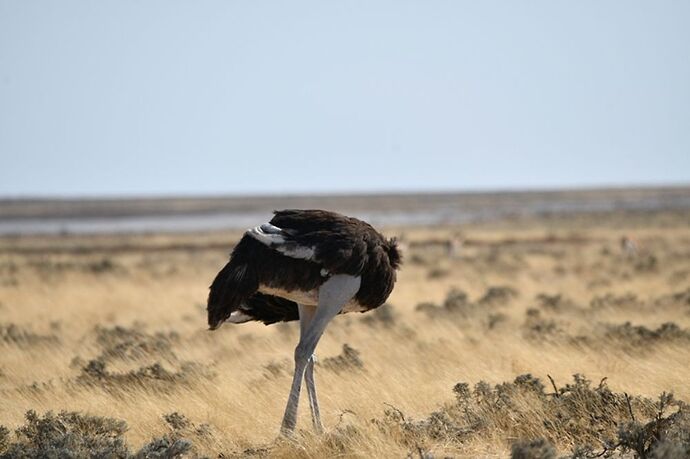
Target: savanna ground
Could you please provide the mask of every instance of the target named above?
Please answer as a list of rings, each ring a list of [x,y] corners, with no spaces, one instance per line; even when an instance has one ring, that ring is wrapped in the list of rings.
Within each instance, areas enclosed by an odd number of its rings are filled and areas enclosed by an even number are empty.
[[[83,455],[161,457],[178,455],[220,457],[447,457],[589,457],[600,456],[689,457],[690,448],[690,366],[690,213],[665,211],[549,216],[443,228],[386,228],[387,235],[405,235],[405,263],[388,305],[372,313],[338,316],[329,327],[318,348],[317,382],[326,434],[313,435],[305,394],[302,398],[298,431],[292,440],[277,437],[291,378],[293,350],[298,338],[297,323],[225,325],[213,333],[206,330],[205,302],[207,288],[240,234],[233,232],[175,235],[0,237],[0,426],[0,454],[11,457]],[[624,250],[619,242],[625,234],[638,240],[637,250]],[[457,237],[465,242],[454,254],[448,250],[449,241]]]

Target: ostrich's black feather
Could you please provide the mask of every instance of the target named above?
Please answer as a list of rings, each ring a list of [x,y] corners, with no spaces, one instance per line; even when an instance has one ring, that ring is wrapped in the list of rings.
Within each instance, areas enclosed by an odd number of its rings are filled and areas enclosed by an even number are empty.
[[[372,309],[382,305],[393,289],[401,258],[394,239],[386,239],[371,226],[363,221],[332,212],[317,210],[284,210],[276,212],[270,223],[283,230],[290,243],[299,246],[313,248],[314,256],[309,260],[289,257],[245,234],[233,251],[229,263],[219,272],[211,286],[208,301],[208,322],[212,329],[217,327],[235,311],[240,311],[264,323],[298,319],[297,306],[294,302],[258,292],[262,285],[287,291],[310,291],[316,289],[330,276],[336,274],[346,274],[361,277],[361,286],[354,299],[365,309]]]

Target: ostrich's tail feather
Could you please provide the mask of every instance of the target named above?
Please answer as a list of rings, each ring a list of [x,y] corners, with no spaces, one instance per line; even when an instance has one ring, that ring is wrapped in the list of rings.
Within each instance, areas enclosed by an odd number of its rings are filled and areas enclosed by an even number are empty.
[[[213,330],[219,327],[233,312],[238,310],[240,306],[244,302],[256,292],[258,288],[258,281],[249,264],[232,258],[228,264],[219,272],[211,285],[207,304],[208,320],[209,329]]]
[[[399,269],[403,261],[401,252],[398,246],[398,242],[396,238],[392,238],[387,241],[385,245],[385,249],[388,255],[390,264],[393,269]]]

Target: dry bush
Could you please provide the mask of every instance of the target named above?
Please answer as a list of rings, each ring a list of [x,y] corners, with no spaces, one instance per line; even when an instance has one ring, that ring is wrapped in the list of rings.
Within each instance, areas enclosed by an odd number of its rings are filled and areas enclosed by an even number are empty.
[[[0,425],[0,454],[3,454],[9,447],[11,439],[10,438],[10,431],[4,426]]]
[[[514,443],[511,448],[511,459],[555,459],[557,456],[557,452],[553,444],[542,438],[532,440],[530,441],[522,441]]]
[[[565,333],[554,319],[545,318],[540,310],[531,308],[525,312],[525,320],[522,326],[523,336],[527,339],[533,341],[540,342],[563,338]]]
[[[635,259],[634,266],[635,271],[639,273],[646,273],[657,272],[659,264],[657,257],[651,254],[648,254]]]
[[[558,313],[571,312],[579,309],[579,306],[575,302],[561,294],[550,295],[545,293],[541,293],[536,296],[536,300],[538,307],[545,311]]]
[[[198,456],[198,452],[195,445],[199,443],[213,443],[215,435],[211,427],[207,424],[203,424],[197,425],[181,413],[173,412],[163,415],[163,419],[168,427],[170,431],[161,437],[154,439],[140,450],[139,455],[143,455],[147,458],[162,458],[173,457],[179,455],[191,455]]]
[[[113,271],[123,270],[123,268],[115,263],[112,259],[108,258],[102,258],[102,259],[95,261],[90,262],[84,265],[83,269],[95,274],[102,274],[107,273]]]
[[[680,459],[690,457],[690,405],[674,400],[672,394],[662,393],[655,405],[656,413],[650,421],[643,423],[635,419],[631,409],[632,420],[619,426],[617,443],[609,447],[609,449],[619,448],[624,452],[633,452],[638,458],[649,458]],[[665,412],[672,406],[677,406],[679,410],[665,417]]]
[[[655,300],[655,306],[660,307],[664,307],[675,306],[683,308],[688,308],[690,311],[690,288],[669,294],[661,296]]]
[[[168,459],[180,457],[191,457],[190,451],[192,448],[192,443],[184,439],[178,439],[174,440],[167,436],[163,436],[152,440],[141,448],[133,457],[136,459]]]
[[[49,258],[42,258],[28,261],[27,265],[35,270],[44,276],[48,276],[58,274],[63,274],[67,272],[80,272],[98,275],[121,274],[127,272],[127,269],[112,259],[107,257],[103,257],[95,260],[88,260],[68,261],[60,260],[56,261]]]
[[[630,397],[626,394],[612,392],[603,380],[595,386],[581,375],[575,375],[572,382],[559,389],[552,380],[553,391],[547,391],[540,380],[527,374],[518,377],[511,383],[504,383],[493,386],[481,381],[472,388],[466,383],[458,383],[454,388],[456,401],[431,414],[428,419],[412,420],[395,408],[385,411],[383,419],[371,421],[382,431],[404,445],[429,447],[436,443],[460,445],[479,437],[507,443],[512,438],[520,439],[512,447],[513,457],[557,457],[553,444],[571,449],[573,457],[592,457],[632,451],[639,457],[667,457],[653,455],[654,451],[690,452],[690,420],[687,404],[675,401],[669,394],[662,394],[658,402],[642,397]],[[676,412],[667,415],[670,406],[676,407]],[[673,459],[687,456],[672,454]]]
[[[505,306],[517,295],[517,291],[511,287],[501,286],[494,286],[488,288],[484,295],[475,302],[470,301],[468,296],[464,291],[454,288],[449,291],[441,305],[428,302],[421,303],[416,306],[415,310],[424,314],[431,319],[438,319],[451,322],[464,322],[470,320],[482,323],[485,328],[492,328],[507,318],[495,310]]]
[[[522,326],[523,336],[530,341],[537,343],[549,343],[574,344],[580,346],[586,346],[594,350],[600,350],[604,348],[622,350],[631,355],[648,354],[654,350],[654,346],[662,344],[690,344],[690,330],[684,329],[672,322],[666,322],[655,328],[650,328],[644,325],[633,325],[629,322],[618,324],[605,323],[593,321],[582,311],[577,311],[587,322],[588,329],[586,335],[573,335],[567,330],[566,322],[555,320],[538,309],[531,308],[526,310],[526,316]]]
[[[123,373],[107,371],[106,362],[96,359],[88,362],[86,366],[82,368],[81,372],[77,379],[78,383],[92,387],[97,387],[109,392],[125,391],[137,388],[155,392],[176,390],[179,386],[188,386],[201,379],[209,379],[215,375],[205,366],[195,362],[188,362],[182,363],[179,370],[170,371],[159,363],[143,366]]]
[[[634,349],[641,350],[649,350],[647,346],[664,342],[685,342],[690,345],[690,331],[681,329],[679,326],[671,322],[667,322],[663,324],[656,329],[650,329],[643,325],[633,326],[629,321],[623,324],[615,325],[608,325],[606,330],[605,339],[614,340]]]
[[[179,343],[179,336],[176,332],[150,334],[136,327],[113,326],[115,327],[96,327],[94,331],[95,341],[101,352],[93,358],[86,361],[79,356],[73,357],[70,367],[81,369],[75,381],[81,385],[100,388],[108,392],[120,392],[135,388],[152,391],[172,391],[178,386],[188,386],[201,379],[209,379],[215,376],[208,366],[198,362],[180,361],[172,346]],[[135,364],[134,368],[124,371],[114,371],[108,367],[117,362],[121,364]],[[160,361],[167,362],[165,367]]]
[[[432,280],[435,279],[441,279],[447,277],[452,273],[449,269],[441,267],[434,267],[429,270],[427,274],[427,278]]]
[[[171,434],[153,440],[137,451],[131,451],[124,437],[127,427],[126,421],[105,417],[91,416],[75,412],[62,411],[56,415],[49,411],[42,417],[33,411],[27,411],[24,424],[15,430],[14,440],[8,430],[0,425],[0,456],[9,459],[21,459],[34,457],[49,458],[122,458],[149,459],[186,457],[194,453],[192,442],[179,436],[189,430],[191,423],[182,427],[173,427]],[[184,418],[176,413],[164,417],[170,425]]]
[[[419,265],[423,266],[431,263],[431,261],[426,259],[426,258],[418,254],[413,254],[407,259],[409,259],[409,263],[413,265]]]
[[[0,324],[0,342],[7,344],[14,345],[21,348],[25,348],[33,346],[51,346],[60,342],[58,336],[52,334],[46,335],[37,334],[31,331],[12,323],[8,324]]]
[[[685,284],[686,280],[690,278],[690,269],[679,269],[675,270],[667,277],[669,284],[674,285],[681,284]]]
[[[467,294],[460,290],[454,289],[449,292],[443,303],[439,305],[429,302],[424,302],[417,305],[416,311],[425,313],[430,318],[443,317],[449,315],[455,315],[458,317],[467,317],[472,311],[472,306],[468,299]]]
[[[2,457],[13,458],[42,457],[53,458],[106,457],[124,458],[130,456],[124,437],[127,427],[124,421],[103,417],[83,415],[79,413],[62,411],[56,415],[49,411],[42,418],[33,411],[27,411],[25,424],[17,429],[15,433],[15,441],[6,441],[7,445],[2,453]]]
[[[369,312],[360,319],[362,323],[372,327],[376,327],[391,328],[395,326],[398,320],[396,311],[392,305],[386,303],[381,306]]]
[[[283,375],[288,374],[289,370],[289,364],[288,360],[284,360],[280,362],[274,361],[269,362],[268,364],[264,365],[264,376],[268,379],[273,379]]]
[[[117,360],[135,360],[147,357],[160,358],[172,362],[179,360],[172,349],[172,345],[179,342],[179,336],[176,332],[164,333],[159,332],[152,335],[136,329],[117,326],[111,328],[99,327],[95,328],[96,341],[103,351],[96,359],[106,362]]]
[[[496,310],[504,307],[518,295],[517,290],[506,286],[492,286],[475,302],[470,301],[467,294],[461,290],[452,288],[441,305],[428,302],[418,304],[414,310],[424,313],[429,318],[456,323],[464,326],[468,321],[480,324],[483,328],[491,330],[508,320],[508,316]]]
[[[343,344],[341,355],[324,359],[321,365],[325,368],[336,373],[347,372],[364,369],[364,364],[360,356],[360,352],[347,344]]]
[[[639,300],[635,294],[630,292],[623,295],[617,295],[610,293],[600,296],[594,297],[590,302],[590,308],[595,310],[606,309],[634,309],[636,310],[642,308],[645,304],[640,300]]]
[[[480,273],[496,273],[507,278],[512,278],[525,269],[527,265],[522,255],[498,246],[491,246],[472,257],[464,257],[463,262],[472,269]]]
[[[509,301],[518,296],[517,290],[508,286],[490,286],[483,296],[478,301],[479,305],[496,307],[494,306],[505,306]]]

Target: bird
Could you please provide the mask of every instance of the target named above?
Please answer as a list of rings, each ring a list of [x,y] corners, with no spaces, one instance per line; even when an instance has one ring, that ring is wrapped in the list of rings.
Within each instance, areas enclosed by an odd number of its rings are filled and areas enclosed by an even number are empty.
[[[289,436],[295,431],[300,393],[303,381],[307,390],[313,427],[318,434],[323,431],[314,378],[315,349],[328,324],[337,314],[370,311],[384,304],[393,290],[396,280],[396,271],[400,269],[402,257],[395,238],[386,238],[366,222],[331,211],[321,210],[288,209],[276,211],[270,221],[247,230],[232,251],[229,261],[218,273],[210,286],[207,307],[209,329],[213,331],[225,323],[238,324],[257,320],[267,325],[279,322],[299,320],[300,338],[294,352],[294,374],[280,430],[281,434]]]

